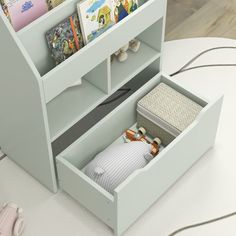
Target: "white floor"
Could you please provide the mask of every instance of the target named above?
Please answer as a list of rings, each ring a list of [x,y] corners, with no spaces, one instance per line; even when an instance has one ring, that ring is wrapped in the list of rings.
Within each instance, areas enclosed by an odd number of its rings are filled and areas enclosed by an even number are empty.
[[[178,75],[175,79],[185,86],[195,90],[207,98],[212,98],[220,93],[225,93],[224,105],[215,146],[158,201],[130,228],[125,235],[130,236],[167,236],[173,231],[180,227],[226,214],[236,210],[236,151],[235,147],[236,115],[236,67],[232,68],[208,68],[191,71]],[[55,195],[48,191],[29,175],[7,158],[4,158],[0,163],[0,202],[7,202],[12,201],[17,203],[25,209],[25,216],[27,224],[24,236],[111,236],[113,232],[95,217],[66,194],[61,192]],[[169,42],[165,44],[164,71],[169,74],[180,68],[186,62],[202,50],[216,46],[236,46],[236,41],[223,39],[193,39]],[[179,234],[181,236],[225,236],[236,236],[236,216],[224,221],[194,229],[189,230]],[[220,50],[206,55],[196,61],[195,65],[214,63],[236,63],[236,50]]]

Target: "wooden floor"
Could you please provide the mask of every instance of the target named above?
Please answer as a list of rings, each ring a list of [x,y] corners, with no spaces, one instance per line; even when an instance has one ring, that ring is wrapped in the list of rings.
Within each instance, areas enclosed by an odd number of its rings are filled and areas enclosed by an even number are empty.
[[[168,0],[167,18],[166,33],[166,41],[170,40],[186,38],[195,37],[223,37],[236,39],[236,0]]]

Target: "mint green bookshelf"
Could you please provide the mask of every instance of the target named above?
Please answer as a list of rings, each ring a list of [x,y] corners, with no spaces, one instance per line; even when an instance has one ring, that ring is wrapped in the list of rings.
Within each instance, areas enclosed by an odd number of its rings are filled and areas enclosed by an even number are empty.
[[[52,154],[52,143],[62,136],[74,125],[91,112],[94,108],[107,99],[120,88],[145,69],[155,65],[157,73],[160,71],[161,51],[163,39],[165,8],[166,2],[162,0],[141,1],[141,7],[109,30],[59,65],[55,66],[49,52],[45,38],[45,32],[76,11],[77,0],[66,0],[65,2],[33,22],[18,32],[15,32],[2,11],[0,15],[0,29],[1,39],[0,52],[2,64],[1,68],[0,91],[3,98],[13,95],[8,99],[1,99],[0,104],[3,108],[1,112],[0,132],[0,144],[2,149],[11,158],[53,192],[57,192],[57,183],[55,171],[55,158]],[[130,52],[127,62],[121,63],[115,61],[111,62],[110,58],[113,53],[136,36],[142,43],[139,53]],[[82,78],[82,85],[70,88],[70,86]]]
[[[0,89],[0,147],[4,153],[50,190],[56,193],[59,187],[67,192],[113,229],[116,236],[120,235],[173,183],[213,144],[222,100],[222,97],[211,102],[205,101],[192,93],[172,82],[167,76],[163,76],[161,68],[162,60],[162,50],[165,26],[166,0],[155,0],[141,1],[141,6],[134,12],[58,66],[54,65],[45,40],[45,32],[76,11],[77,0],[66,0],[65,2],[16,33],[0,9],[0,34],[1,38],[0,51],[1,66]],[[138,100],[161,81],[164,81],[191,98],[205,106],[200,118],[182,136],[178,138],[161,152],[161,158],[145,168],[136,172],[116,189],[114,197],[83,174],[80,169],[92,159],[97,152],[108,146],[119,137],[125,129],[135,124],[135,107]],[[86,120],[94,109],[117,92],[121,87],[129,86],[131,91],[127,99],[113,107],[111,112],[87,130],[82,136],[78,134],[75,127]],[[116,60],[111,61],[111,55],[133,38],[138,38],[141,42],[141,47],[138,53],[129,52],[129,56],[127,62],[121,63]],[[170,159],[177,155],[182,158],[180,162],[174,161],[172,165]],[[204,132],[207,127],[210,131],[199,140],[199,133]],[[58,155],[52,154],[57,152],[54,146],[59,146],[63,152]],[[70,87],[81,78],[82,82],[80,86]],[[69,136],[70,143],[61,141]],[[147,193],[146,197],[142,197],[142,191]],[[190,143],[197,143],[193,148]],[[131,206],[133,210],[127,210]]]

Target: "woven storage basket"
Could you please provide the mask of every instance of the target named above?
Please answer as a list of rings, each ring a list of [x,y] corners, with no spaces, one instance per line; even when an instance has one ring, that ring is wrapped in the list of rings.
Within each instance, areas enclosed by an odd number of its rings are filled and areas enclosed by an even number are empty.
[[[164,145],[168,144],[176,137],[187,127],[192,123],[203,107],[198,104],[180,93],[164,83],[161,83],[138,102],[137,109],[137,121],[138,127],[144,127],[151,136],[156,137],[160,137]]]

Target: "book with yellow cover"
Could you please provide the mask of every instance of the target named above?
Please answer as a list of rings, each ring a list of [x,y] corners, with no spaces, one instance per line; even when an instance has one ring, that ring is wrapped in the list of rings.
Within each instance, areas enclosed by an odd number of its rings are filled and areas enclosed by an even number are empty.
[[[93,1],[87,0],[85,0],[77,4],[78,14],[80,19],[83,36],[86,44],[90,42],[99,36],[114,25],[115,24],[114,19],[112,12],[112,4],[111,0],[97,0]]]

